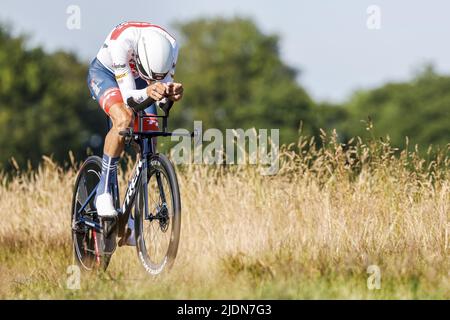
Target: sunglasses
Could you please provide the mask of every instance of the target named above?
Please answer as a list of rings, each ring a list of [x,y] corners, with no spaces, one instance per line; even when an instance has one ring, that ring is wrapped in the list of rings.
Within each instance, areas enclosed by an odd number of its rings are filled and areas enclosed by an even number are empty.
[[[160,81],[164,79],[167,76],[168,72],[164,73],[156,73],[152,71],[150,71],[151,75],[148,75],[148,74],[145,70],[138,55],[136,55],[136,64],[137,70],[141,78],[142,78],[147,81]]]

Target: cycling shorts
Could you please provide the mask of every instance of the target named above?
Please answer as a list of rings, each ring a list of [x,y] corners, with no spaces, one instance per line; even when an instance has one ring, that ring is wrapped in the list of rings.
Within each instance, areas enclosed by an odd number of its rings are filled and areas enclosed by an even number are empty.
[[[95,58],[91,63],[89,67],[87,80],[89,89],[93,99],[97,101],[105,113],[109,115],[109,111],[112,106],[117,103],[124,103],[122,95],[119,88],[114,74]],[[147,82],[140,78],[135,79],[136,89],[143,89],[147,87]],[[156,114],[156,107],[154,103],[145,110],[147,114]]]

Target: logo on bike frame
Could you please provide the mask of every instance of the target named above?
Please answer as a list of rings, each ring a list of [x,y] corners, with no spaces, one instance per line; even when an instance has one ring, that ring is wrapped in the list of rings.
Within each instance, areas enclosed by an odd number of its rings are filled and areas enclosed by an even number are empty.
[[[126,193],[125,199],[122,210],[122,213],[125,213],[126,208],[129,207],[132,198],[135,193],[136,189],[136,185],[138,181],[141,174],[141,171],[144,163],[142,159],[138,161],[137,167],[135,173]]]

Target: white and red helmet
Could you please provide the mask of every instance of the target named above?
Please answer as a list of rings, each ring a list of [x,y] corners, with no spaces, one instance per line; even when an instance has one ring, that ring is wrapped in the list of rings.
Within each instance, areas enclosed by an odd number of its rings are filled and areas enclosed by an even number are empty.
[[[137,47],[136,62],[137,69],[141,78],[150,81],[158,81],[163,80],[173,67],[174,63],[174,50],[172,45],[166,34],[153,29],[143,29],[139,38]]]

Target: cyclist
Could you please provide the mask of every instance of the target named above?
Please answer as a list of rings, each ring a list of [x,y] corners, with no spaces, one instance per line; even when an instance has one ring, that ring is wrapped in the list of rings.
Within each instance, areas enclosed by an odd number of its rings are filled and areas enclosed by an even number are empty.
[[[173,101],[179,101],[183,96],[183,88],[182,84],[174,82],[173,78],[178,55],[178,47],[176,41],[169,33],[159,26],[145,22],[125,22],[115,27],[109,34],[97,55],[91,63],[88,72],[88,86],[93,97],[112,121],[112,126],[105,139],[102,163],[102,171],[95,201],[99,217],[113,217],[117,215],[111,192],[117,184],[117,165],[121,153],[124,149],[124,139],[119,132],[133,125],[134,115],[132,111],[126,104],[127,99],[131,97],[138,103],[150,98],[154,102],[145,111],[151,114],[156,114],[156,103],[165,102],[169,99]],[[134,245],[133,227],[134,223],[130,216],[127,235],[127,244]],[[157,121],[154,127],[157,131]]]

